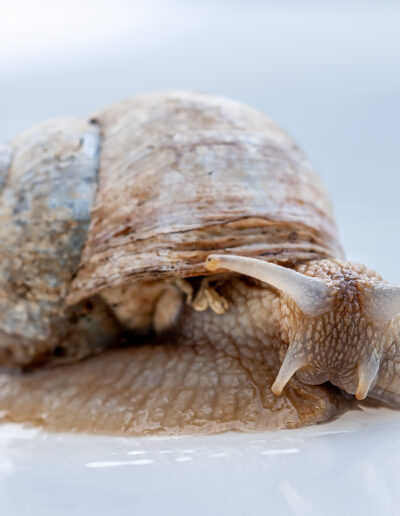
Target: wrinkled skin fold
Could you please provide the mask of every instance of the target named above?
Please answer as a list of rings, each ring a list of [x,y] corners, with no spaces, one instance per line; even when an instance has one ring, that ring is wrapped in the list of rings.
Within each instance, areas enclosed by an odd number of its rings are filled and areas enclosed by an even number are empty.
[[[163,342],[161,345],[115,350],[76,364],[50,370],[40,370],[20,376],[0,376],[0,410],[3,420],[36,424],[50,430],[123,435],[209,433],[228,431],[252,431],[270,429],[291,428],[330,420],[352,405],[330,386],[312,387],[299,384],[290,386],[282,397],[276,399],[270,389],[274,379],[266,362],[261,355],[255,360],[244,360],[240,357],[233,357],[209,347],[200,348],[180,347]]]
[[[221,292],[230,302],[230,310],[216,318],[211,310],[196,312],[189,306],[183,308],[173,330],[158,337],[143,337],[141,344],[106,352],[73,365],[37,370],[26,374],[0,375],[0,410],[5,420],[34,423],[50,430],[131,435],[155,434],[212,433],[230,430],[249,431],[297,427],[327,421],[354,405],[332,386],[308,386],[293,380],[280,398],[270,391],[279,367],[279,358],[275,349],[280,343],[274,337],[274,322],[270,312],[259,311],[260,305],[267,307],[276,298],[270,290],[236,281],[227,283]],[[256,307],[249,320],[246,315],[245,310],[250,303]],[[270,324],[270,333],[263,328],[266,323]]]

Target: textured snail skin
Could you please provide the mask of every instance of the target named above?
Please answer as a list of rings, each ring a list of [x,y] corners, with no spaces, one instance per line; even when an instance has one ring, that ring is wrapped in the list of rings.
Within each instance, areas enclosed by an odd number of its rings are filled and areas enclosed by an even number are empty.
[[[296,346],[296,353],[304,359],[304,365],[296,374],[298,380],[308,384],[319,384],[328,381],[360,399],[364,399],[367,395],[393,405],[398,405],[400,401],[398,366],[400,345],[400,317],[396,316],[388,322],[383,324],[368,311],[368,300],[371,290],[385,284],[380,276],[363,266],[355,263],[345,263],[335,260],[323,260],[315,262],[310,262],[296,268],[300,273],[321,278],[334,290],[332,308],[320,316],[308,318],[296,307],[291,299],[286,296],[281,296],[281,340]]]
[[[286,428],[327,421],[356,403],[342,392],[364,399],[367,395],[395,406],[400,403],[399,361],[400,293],[363,265],[345,263],[328,198],[309,162],[286,134],[265,116],[241,104],[217,97],[181,92],[137,96],[95,115],[89,122],[72,119],[53,120],[28,131],[0,148],[0,366],[35,369],[28,373],[0,373],[0,411],[6,420],[35,422],[51,429],[123,434],[210,432]]]
[[[132,435],[152,434],[213,433],[231,430],[248,431],[297,427],[326,421],[355,405],[353,401],[345,398],[333,386],[310,386],[293,379],[279,398],[270,390],[280,366],[279,350],[282,345],[279,336],[279,297],[268,288],[232,276],[219,287],[231,306],[224,315],[218,315],[209,309],[199,312],[186,305],[182,306],[180,315],[171,331],[156,338],[146,337],[141,346],[112,350],[75,364],[49,369],[39,369],[24,375],[0,376],[0,409],[8,420],[19,422],[29,421],[51,430]]]

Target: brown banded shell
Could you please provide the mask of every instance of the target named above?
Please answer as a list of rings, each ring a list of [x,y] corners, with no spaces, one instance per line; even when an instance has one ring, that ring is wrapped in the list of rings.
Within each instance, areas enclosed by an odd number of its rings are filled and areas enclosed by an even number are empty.
[[[186,277],[205,274],[204,261],[209,252],[220,251],[258,257],[290,265],[309,259],[342,255],[330,204],[321,182],[308,161],[289,136],[264,115],[242,104],[219,97],[183,92],[174,92],[139,96],[118,104],[95,116],[103,137],[100,156],[99,184],[88,235],[78,272],[70,290],[68,301],[74,303],[105,288],[138,279]]]

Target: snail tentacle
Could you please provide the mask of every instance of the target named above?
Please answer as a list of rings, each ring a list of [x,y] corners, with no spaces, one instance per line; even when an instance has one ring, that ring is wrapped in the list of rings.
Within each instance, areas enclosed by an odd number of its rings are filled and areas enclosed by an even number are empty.
[[[206,268],[210,271],[215,271],[220,268],[226,269],[233,272],[237,272],[264,282],[274,287],[283,292],[293,299],[297,305],[305,314],[314,316],[322,314],[328,311],[332,305],[332,289],[325,282],[318,278],[307,276],[285,267],[258,259],[234,255],[209,255],[205,263]]]
[[[377,378],[377,374],[379,370],[381,358],[381,354],[374,354],[369,360],[361,363],[358,368],[358,384],[357,389],[355,395],[358,400],[362,400],[367,397],[372,385]]]
[[[286,385],[296,372],[307,365],[307,359],[301,341],[295,340],[289,347],[286,354],[278,374],[271,388],[272,392],[277,396],[280,396]]]
[[[383,286],[375,286],[371,291],[366,304],[367,309],[371,317],[379,323],[384,325],[388,322],[395,316],[400,313],[400,286],[381,285]]]

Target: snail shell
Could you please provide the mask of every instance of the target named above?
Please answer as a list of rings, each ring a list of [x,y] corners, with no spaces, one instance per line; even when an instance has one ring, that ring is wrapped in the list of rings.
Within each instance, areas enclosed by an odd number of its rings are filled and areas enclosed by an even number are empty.
[[[139,96],[121,103],[93,117],[91,122],[69,119],[51,120],[25,132],[10,143],[1,154],[2,185],[0,211],[0,303],[1,361],[7,364],[30,365],[52,358],[80,358],[101,349],[116,337],[102,299],[92,297],[106,288],[137,281],[205,275],[204,260],[211,251],[223,250],[292,265],[309,259],[342,255],[330,206],[322,185],[307,160],[286,134],[258,112],[238,103],[215,97],[182,92]],[[90,323],[84,300],[91,298]]]
[[[45,360],[65,349],[64,359],[67,355],[81,357],[101,347],[105,337],[107,341],[115,335],[115,327],[107,313],[108,309],[100,299],[93,300],[92,321],[88,322],[85,305],[68,308],[64,303],[68,285],[77,267],[86,238],[91,209],[97,185],[98,161],[100,138],[98,126],[82,121],[71,119],[60,119],[47,122],[23,133],[0,151],[0,359],[3,364],[27,365]],[[98,338],[89,340],[84,336],[93,331]],[[67,340],[68,346],[62,344]]]
[[[244,105],[218,97],[184,92],[169,92],[134,97],[93,116],[90,120],[60,119],[35,127],[0,148],[0,364],[27,367],[77,360],[127,341],[132,347],[108,352],[85,362],[23,375],[0,375],[0,407],[10,420],[25,421],[47,414],[42,423],[50,428],[123,433],[241,430],[294,426],[327,420],[350,404],[335,387],[314,385],[329,381],[361,399],[369,394],[388,403],[398,404],[397,345],[400,305],[399,290],[384,283],[381,278],[364,267],[345,263],[327,193],[308,160],[287,134],[265,116]],[[94,418],[87,418],[87,407],[100,405]]]
[[[204,260],[210,252],[216,250],[259,257],[292,265],[316,257],[341,256],[333,215],[323,187],[308,161],[288,136],[267,118],[256,111],[238,103],[215,97],[186,93],[143,95],[121,103],[95,117],[102,129],[103,140],[100,161],[99,185],[84,253],[69,295],[69,301],[73,303],[110,286],[132,279],[160,279],[204,275]]]

